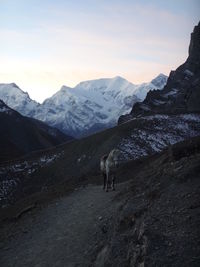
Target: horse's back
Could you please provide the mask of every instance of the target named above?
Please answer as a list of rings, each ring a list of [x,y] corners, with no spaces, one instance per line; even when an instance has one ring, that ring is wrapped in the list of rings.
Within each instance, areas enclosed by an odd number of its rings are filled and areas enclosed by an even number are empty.
[[[119,149],[114,149],[112,150],[111,150],[108,156],[109,160],[111,157],[111,159],[115,157],[119,157],[119,156],[121,152]]]
[[[106,161],[106,166],[107,172],[116,172],[118,166],[120,153],[121,153],[119,149],[115,149],[111,150]]]

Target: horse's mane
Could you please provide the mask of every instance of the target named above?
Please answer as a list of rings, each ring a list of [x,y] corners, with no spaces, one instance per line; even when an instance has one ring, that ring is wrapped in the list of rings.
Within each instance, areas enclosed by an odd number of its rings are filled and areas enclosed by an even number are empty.
[[[119,155],[120,151],[119,149],[115,149],[111,150],[111,152],[109,153],[109,157],[111,157],[115,154],[118,153]]]

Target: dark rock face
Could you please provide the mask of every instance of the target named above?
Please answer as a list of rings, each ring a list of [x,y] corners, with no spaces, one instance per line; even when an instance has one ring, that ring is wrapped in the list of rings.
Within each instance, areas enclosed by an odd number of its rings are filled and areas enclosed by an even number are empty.
[[[135,117],[159,113],[181,113],[200,112],[200,22],[194,29],[193,33],[191,35],[191,39],[189,49],[189,55],[185,63],[178,67],[175,71],[171,71],[166,85],[163,90],[156,90],[150,91],[144,101],[140,103],[136,103],[133,107],[131,113],[120,117],[118,123],[123,123]]]
[[[191,39],[189,49],[189,58],[187,58],[191,61],[197,61],[197,59],[199,64],[200,62],[200,21],[199,24],[196,26],[195,27],[193,33],[191,33]]]

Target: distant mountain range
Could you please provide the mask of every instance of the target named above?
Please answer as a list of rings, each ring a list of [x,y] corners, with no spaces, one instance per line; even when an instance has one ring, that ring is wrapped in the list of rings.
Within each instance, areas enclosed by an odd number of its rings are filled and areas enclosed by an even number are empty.
[[[161,90],[167,82],[167,76],[161,74],[151,81],[152,82],[135,85],[123,78],[118,76],[114,78],[100,79],[82,82],[73,88],[64,86],[55,94],[40,104],[30,98],[27,92],[23,92],[15,83],[7,84],[0,84],[0,98],[10,107],[21,113],[22,115],[34,118],[43,121],[49,125],[57,128],[67,134],[75,137],[79,137],[91,134],[109,127],[116,125],[119,116],[130,112],[133,105],[135,103],[143,100],[148,92],[155,89]]]
[[[71,137],[67,136],[61,132],[59,130],[49,126],[42,122],[32,118],[25,117],[16,111],[8,107],[4,102],[0,100],[0,152],[0,162],[3,161],[13,159],[36,150],[45,149],[68,141],[72,139]]]

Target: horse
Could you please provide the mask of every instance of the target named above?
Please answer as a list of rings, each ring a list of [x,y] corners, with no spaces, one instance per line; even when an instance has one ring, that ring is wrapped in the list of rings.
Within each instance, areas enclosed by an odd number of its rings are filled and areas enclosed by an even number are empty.
[[[112,184],[111,186],[112,190],[115,190],[115,186],[116,172],[120,162],[120,159],[121,151],[117,149],[114,149],[110,151],[109,155],[105,155],[101,157],[100,164],[100,168],[103,175],[104,180],[104,184],[103,189],[105,189],[107,193],[108,191],[108,187],[111,181],[110,182],[110,178],[112,178]]]

